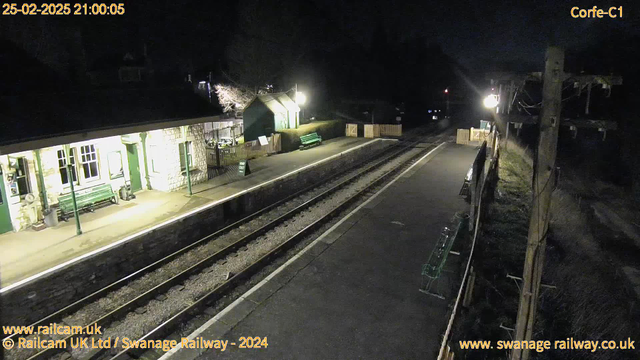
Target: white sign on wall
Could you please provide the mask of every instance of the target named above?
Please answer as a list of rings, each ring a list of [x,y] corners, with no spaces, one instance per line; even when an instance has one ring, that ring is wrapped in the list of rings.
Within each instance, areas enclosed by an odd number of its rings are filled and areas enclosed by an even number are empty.
[[[268,141],[266,137],[267,136],[259,136],[258,140],[259,140],[261,146],[266,146],[268,145]]]

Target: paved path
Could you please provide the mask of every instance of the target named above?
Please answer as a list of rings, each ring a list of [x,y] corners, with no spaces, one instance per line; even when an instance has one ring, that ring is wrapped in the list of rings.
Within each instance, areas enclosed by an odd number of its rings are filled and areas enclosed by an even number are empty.
[[[309,149],[250,160],[252,174],[245,177],[237,176],[235,168],[225,174],[193,187],[193,197],[186,196],[186,188],[175,192],[145,191],[136,193],[137,198],[129,202],[121,201],[119,205],[112,205],[98,209],[93,213],[82,213],[80,217],[83,231],[82,235],[76,235],[75,222],[73,218],[54,227],[39,231],[28,230],[19,232],[12,232],[0,235],[0,280],[3,288],[24,279],[135,234],[157,224],[170,220],[199,207],[226,198],[283,175],[371,141],[371,139],[342,137],[325,141],[322,145]]]
[[[183,349],[164,356],[175,360],[223,358],[238,359],[432,359],[436,357],[442,334],[446,326],[448,302],[419,292],[421,266],[429,256],[441,229],[457,211],[467,210],[467,205],[458,195],[465,175],[477,152],[474,147],[445,143],[376,197],[318,239],[299,256],[288,262],[286,267],[256,287],[192,335],[208,339],[226,339],[237,343],[241,336],[268,337],[267,349],[239,349],[231,344],[228,351],[211,350],[206,352]]]

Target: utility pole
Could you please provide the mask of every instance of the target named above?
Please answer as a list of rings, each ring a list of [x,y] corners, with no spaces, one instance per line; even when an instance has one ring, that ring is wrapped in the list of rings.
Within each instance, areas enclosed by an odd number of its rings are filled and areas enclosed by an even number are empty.
[[[531,209],[527,246],[523,274],[523,283],[516,323],[515,341],[532,340],[533,329],[544,261],[551,197],[555,184],[555,166],[560,119],[564,58],[564,51],[556,46],[547,48],[543,87],[543,105],[540,118],[540,130],[537,154],[534,166],[533,193],[533,203]],[[529,349],[514,349],[511,354],[511,360],[529,360]]]

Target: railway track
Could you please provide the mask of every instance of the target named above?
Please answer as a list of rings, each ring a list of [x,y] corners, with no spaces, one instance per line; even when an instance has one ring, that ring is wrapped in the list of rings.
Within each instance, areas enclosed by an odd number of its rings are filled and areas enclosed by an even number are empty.
[[[110,332],[121,335],[130,318],[163,308],[163,303],[172,302],[165,313],[158,313],[149,324],[143,322],[131,338],[141,340],[156,339],[165,335],[181,323],[187,320],[262,269],[271,262],[356,201],[366,196],[371,190],[414,162],[429,149],[414,149],[415,144],[420,143],[422,134],[416,134],[418,140],[401,142],[389,153],[377,158],[353,171],[347,171],[334,175],[327,184],[305,189],[287,198],[226,227],[120,280],[33,324],[37,326],[63,322],[68,325],[99,326],[107,329],[102,337],[108,337]],[[171,275],[160,281],[147,283],[147,290],[134,292],[129,299],[98,315],[92,312],[92,304],[109,301],[107,295],[115,293],[152,274],[163,271],[181,258],[193,253],[201,253],[206,243],[216,243],[209,250],[219,248],[201,256],[190,256],[190,265],[177,270],[166,270]],[[90,359],[109,358],[114,354],[104,349],[88,349],[82,352],[75,349],[70,354],[75,358]],[[66,349],[47,349],[37,353],[25,354],[10,353],[8,359],[39,359],[50,358]],[[202,277],[207,277],[210,288],[198,292],[198,296],[177,296],[185,287],[205,283]],[[130,350],[124,350],[112,357],[120,359],[138,356]],[[264,241],[270,232],[281,233],[278,241]],[[311,221],[303,220],[305,213],[322,214]],[[64,338],[67,343],[81,335],[71,335]],[[219,242],[215,240],[225,236],[229,239]],[[84,312],[92,317],[76,316]],[[324,206],[329,211],[315,211]]]

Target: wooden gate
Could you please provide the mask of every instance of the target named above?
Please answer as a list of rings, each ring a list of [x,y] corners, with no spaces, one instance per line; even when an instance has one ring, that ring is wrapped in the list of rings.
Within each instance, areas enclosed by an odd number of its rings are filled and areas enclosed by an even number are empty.
[[[348,137],[357,137],[357,128],[358,128],[357,124],[346,123],[346,128],[345,135]]]

